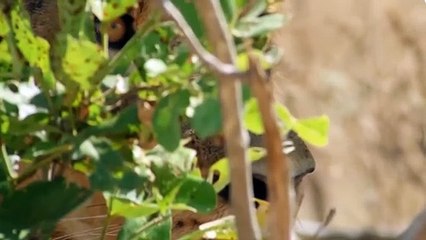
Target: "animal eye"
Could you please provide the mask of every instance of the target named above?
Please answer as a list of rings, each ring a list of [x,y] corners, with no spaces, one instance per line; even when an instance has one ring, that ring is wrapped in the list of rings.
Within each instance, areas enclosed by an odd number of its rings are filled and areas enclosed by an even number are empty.
[[[124,21],[120,18],[110,23],[107,29],[107,32],[109,39],[110,42],[116,42],[122,39],[124,36],[126,32],[126,25]]]
[[[106,34],[108,34],[109,44],[109,48],[112,49],[117,50],[121,49],[134,34],[134,20],[132,16],[126,14],[113,21],[107,26],[106,30]],[[95,19],[96,33],[96,38],[98,43],[101,43],[100,23],[99,20]]]

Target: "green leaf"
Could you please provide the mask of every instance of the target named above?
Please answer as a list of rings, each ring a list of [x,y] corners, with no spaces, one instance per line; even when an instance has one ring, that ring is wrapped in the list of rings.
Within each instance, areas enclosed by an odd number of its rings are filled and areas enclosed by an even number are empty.
[[[2,63],[7,64],[11,63],[12,59],[12,55],[11,57],[8,46],[6,41],[0,39],[0,67]],[[1,26],[0,28],[1,30]]]
[[[113,174],[109,169],[102,165],[97,165],[95,171],[90,175],[89,179],[91,184],[91,188],[94,189],[102,191],[113,191],[117,185],[117,180],[113,177],[112,173]]]
[[[327,116],[323,115],[323,116],[305,119],[297,119],[293,116],[291,114],[287,108],[281,104],[275,103],[274,107],[279,119],[281,120],[283,124],[281,128],[283,132],[287,132],[290,130],[294,130],[302,139],[311,144],[318,146],[323,146],[327,145],[328,141],[329,119]]]
[[[328,144],[329,121],[328,117],[324,115],[314,118],[304,119],[298,120],[294,126],[293,129],[302,139],[311,144],[318,146],[324,146]]]
[[[232,0],[235,1],[238,8],[241,9],[245,7],[247,5],[248,1],[249,0]]]
[[[170,216],[159,216],[159,217],[152,219],[149,221],[144,217],[139,218],[127,219],[122,228],[118,236],[118,240],[130,240],[128,239],[136,240],[167,239],[171,239],[171,235],[172,217]]]
[[[104,21],[111,21],[117,18],[126,13],[128,9],[136,4],[138,2],[135,0],[90,0],[90,4],[92,12],[99,20]]]
[[[7,35],[9,31],[9,27],[6,20],[6,17],[2,11],[0,11],[0,36],[4,37],[5,36]]]
[[[0,232],[29,229],[38,227],[44,224],[53,224],[63,217],[87,199],[91,195],[91,191],[81,188],[74,184],[65,182],[62,178],[49,182],[35,182],[24,188],[16,191],[4,197],[0,206]]]
[[[256,98],[252,98],[247,101],[246,101],[244,109],[244,120],[243,118],[244,125],[249,131],[258,135],[263,134],[264,130],[263,124],[259,110],[259,107]]]
[[[146,217],[140,217],[138,218],[130,218],[126,219],[117,237],[118,240],[124,240],[135,239],[135,236],[139,235],[139,231],[147,224],[147,220]]]
[[[82,153],[92,157],[95,164],[95,170],[90,177],[91,184],[92,188],[106,191],[110,191],[121,186],[123,191],[128,190],[129,182],[134,188],[141,186],[144,182],[142,178],[136,179],[138,176],[135,172],[135,175],[129,176],[128,170],[125,172],[125,162],[126,160],[122,149],[113,146],[113,143],[106,139],[102,138],[93,138],[84,142],[79,148],[85,150]]]
[[[82,131],[77,139],[83,141],[87,138],[91,136],[109,135],[122,134],[129,133],[133,127],[140,125],[137,113],[137,109],[136,104],[132,104],[119,112],[119,113],[110,119],[107,120],[96,126],[92,126],[87,128]]]
[[[15,4],[11,13],[12,28],[15,35],[16,43],[17,46],[24,57],[28,62],[32,66],[40,68],[44,76],[42,84],[48,89],[52,89],[55,85],[55,79],[51,67],[49,55],[49,46],[48,42],[44,39],[40,37],[35,36],[32,32],[30,23],[28,19],[24,14],[22,9],[20,8],[20,4]]]
[[[190,95],[188,90],[180,90],[165,97],[160,100],[155,109],[153,116],[153,126],[155,135],[158,142],[160,144],[167,150],[171,152],[175,150],[179,145],[181,137],[181,124],[180,126],[179,116],[184,113],[185,109],[189,104],[189,99]]]
[[[266,149],[265,149],[261,147],[250,147],[248,150],[248,156],[251,162],[257,161],[265,157],[266,155]]]
[[[147,203],[138,204],[127,199],[118,198],[114,196],[112,201],[111,208],[111,214],[114,215],[122,216],[126,218],[130,218],[145,217],[149,216],[155,213],[159,212],[160,209],[157,204]]]
[[[69,34],[66,39],[67,43],[67,47],[64,58],[62,64],[65,73],[68,74],[71,79],[79,84],[81,88],[85,89],[89,89],[94,86],[89,81],[99,67],[105,60],[105,58],[99,46],[87,40],[74,38]]]
[[[143,240],[148,239],[171,239],[172,221],[172,217],[170,216],[164,216],[162,220],[157,223],[146,229],[139,237],[139,239]],[[156,221],[154,220],[156,219],[152,220],[150,221]]]
[[[199,105],[195,109],[194,115],[190,120],[191,125],[194,129],[200,138],[205,138],[219,133],[222,128],[222,114],[221,110],[220,103],[217,98],[207,98]]]
[[[158,161],[153,163],[151,169],[154,174],[155,178],[154,185],[159,191],[159,192],[164,199],[163,201],[165,205],[171,204],[174,200],[177,188],[179,187],[182,182],[182,176],[177,176],[177,174],[173,172],[173,167],[163,162],[162,164]]]
[[[224,188],[230,183],[230,174],[228,158],[222,158],[210,167],[209,172],[208,179],[210,183],[212,181],[214,174],[218,177],[214,183],[213,182],[213,186],[216,192],[219,192]],[[262,148],[258,147],[252,147],[248,149],[248,154],[250,162],[254,162],[259,160],[266,156],[266,150]]]
[[[180,187],[175,199],[174,203],[182,203],[189,206],[193,208],[198,212],[203,213],[207,213],[211,211],[215,208],[216,204],[216,195],[215,190],[212,185],[200,177],[188,176],[184,180]]]
[[[35,131],[45,130],[51,127],[49,125],[48,127],[49,119],[49,115],[46,113],[37,113],[30,115],[21,121],[15,118],[10,118],[11,121],[9,130],[11,134],[18,135],[22,135],[37,132]]]
[[[124,191],[130,191],[143,188],[145,183],[148,181],[148,174],[147,172],[143,172],[139,173],[140,169],[140,167],[137,172],[134,171],[137,171],[133,169],[125,171],[119,182],[119,188]]]
[[[258,59],[262,68],[266,70],[266,69],[270,69],[274,63],[275,62],[269,61],[273,59],[267,58],[262,51],[255,49],[249,52],[251,54]],[[238,54],[236,62],[236,67],[241,71],[247,71],[249,68],[249,56],[247,52],[243,52],[243,53]]]
[[[285,20],[284,16],[281,14],[272,14],[254,18],[244,18],[239,21],[236,25],[232,32],[235,37],[248,38],[258,36],[278,29],[282,27]]]
[[[283,124],[282,124],[281,128],[283,132],[286,132],[292,129],[295,124],[296,124],[297,120],[295,117],[293,117],[289,110],[283,105],[279,103],[275,103],[274,106],[274,108],[277,114],[279,120],[281,120]]]
[[[157,184],[164,181],[170,176],[175,179],[177,176],[185,174],[191,171],[195,163],[196,159],[196,151],[192,149],[183,146],[185,143],[182,141],[179,147],[174,151],[170,152],[160,146],[156,146],[155,148],[151,150],[146,153],[146,160],[152,161],[152,169],[156,176],[164,171],[165,173],[164,179],[157,178],[156,181],[158,180]],[[160,191],[166,190],[168,188],[164,186],[160,187]]]

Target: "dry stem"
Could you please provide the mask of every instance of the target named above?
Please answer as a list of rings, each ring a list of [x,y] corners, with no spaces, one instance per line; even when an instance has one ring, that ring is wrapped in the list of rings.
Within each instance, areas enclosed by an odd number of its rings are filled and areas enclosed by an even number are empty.
[[[250,78],[249,80],[252,92],[257,99],[265,131],[264,139],[267,152],[267,173],[268,199],[270,203],[270,207],[268,211],[269,224],[268,227],[270,234],[269,239],[276,240],[285,240],[290,239],[290,215],[289,192],[289,170],[287,158],[282,150],[282,139],[274,109],[271,88],[264,71],[260,67],[258,63],[253,56],[250,56]]]
[[[227,153],[229,159],[231,172],[231,202],[233,214],[235,215],[239,239],[249,240],[254,239],[261,239],[260,232],[255,216],[255,210],[252,201],[253,197],[251,173],[251,165],[248,160],[246,152],[248,141],[248,136],[242,125],[242,114],[243,110],[241,86],[241,82],[231,76],[220,76],[219,88],[222,111],[223,115],[224,131]],[[218,0],[198,0],[194,2],[202,20],[206,29],[207,36],[215,55],[222,61],[234,65],[236,57],[236,52],[232,37],[227,31],[226,22],[219,4]]]

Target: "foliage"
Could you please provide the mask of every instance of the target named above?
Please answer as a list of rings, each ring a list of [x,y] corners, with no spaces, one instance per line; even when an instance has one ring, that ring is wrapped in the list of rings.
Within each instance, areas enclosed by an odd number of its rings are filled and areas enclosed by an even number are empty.
[[[196,154],[194,150],[185,147],[186,139],[182,139],[182,123],[187,121],[200,137],[205,138],[220,133],[222,126],[216,79],[203,64],[193,57],[176,25],[162,22],[153,13],[144,26],[139,27],[134,36],[114,58],[108,58],[108,52],[97,43],[94,33],[94,15],[103,25],[125,13],[136,1],[81,0],[58,3],[62,29],[56,35],[56,44],[51,45],[44,39],[33,34],[28,16],[21,1],[7,1],[0,3],[0,204],[0,233],[4,239],[24,239],[30,236],[48,237],[60,219],[90,197],[93,192],[102,191],[107,200],[110,216],[124,216],[126,220],[118,239],[166,239],[170,237],[171,211],[184,209],[204,213],[211,211],[216,205],[215,189],[219,190],[228,183],[226,165],[221,160],[215,168],[226,176],[215,186],[203,179],[195,168]],[[239,68],[244,71],[247,67],[247,55],[243,42],[250,38],[264,68],[270,68],[277,60],[277,50],[268,45],[268,33],[283,25],[284,17],[277,13],[267,13],[267,0],[259,0],[248,12],[246,0],[220,1],[239,50]],[[325,145],[328,126],[327,118],[297,120],[282,106],[277,106],[277,113],[284,124],[283,133],[292,128],[308,141],[318,145]],[[69,166],[85,174],[90,181],[90,189],[85,188],[60,177],[45,177],[22,186],[35,172],[47,170],[52,164]],[[191,2],[175,0],[175,4],[203,43],[203,27]],[[255,100],[246,100],[245,124],[249,130],[259,134],[263,132]],[[253,161],[265,154],[260,149],[252,149]],[[18,159],[24,170],[15,172],[13,159]]]

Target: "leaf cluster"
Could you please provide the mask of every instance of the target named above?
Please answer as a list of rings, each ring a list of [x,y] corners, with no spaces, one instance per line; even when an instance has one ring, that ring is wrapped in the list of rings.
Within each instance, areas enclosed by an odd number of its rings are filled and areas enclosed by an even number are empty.
[[[188,140],[182,137],[182,125],[189,125],[202,139],[221,133],[222,119],[217,93],[217,80],[190,50],[178,28],[173,23],[161,21],[157,14],[152,12],[143,26],[138,26],[133,37],[114,57],[109,57],[108,43],[98,43],[94,33],[96,28],[95,15],[102,26],[125,13],[138,1],[93,0],[57,1],[61,28],[52,44],[33,33],[28,15],[21,0],[0,2],[0,236],[5,239],[25,239],[31,237],[49,238],[58,221],[89,198],[96,191],[102,191],[108,204],[108,217],[123,216],[126,220],[118,239],[170,239],[172,210],[188,210],[205,213],[215,208],[217,192],[227,181],[221,179],[219,187],[203,179],[196,166],[197,152],[184,146]],[[285,19],[282,14],[268,12],[268,0],[259,0],[252,6],[243,0],[221,0],[222,6],[238,49],[238,68],[245,72],[248,65],[248,57],[244,44],[249,39],[264,68],[269,69],[278,61],[280,54],[269,42],[269,33],[283,25]],[[277,104],[277,112],[283,122],[283,132],[293,129],[306,139],[317,145],[325,145],[328,126],[327,118],[296,120],[285,107]],[[69,166],[86,175],[90,183],[89,189],[65,179],[59,174],[51,176],[45,174],[36,181],[24,184],[36,172],[46,172],[57,166]],[[205,43],[203,27],[191,1],[174,1],[201,42]],[[256,103],[246,88],[244,98],[246,103],[245,124],[250,131],[257,133],[263,132]],[[215,170],[226,174],[227,168],[216,166]],[[254,160],[259,159],[259,152],[254,151]],[[107,33],[100,31],[101,37],[107,37]],[[16,163],[23,168],[17,172]]]

